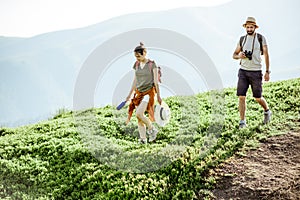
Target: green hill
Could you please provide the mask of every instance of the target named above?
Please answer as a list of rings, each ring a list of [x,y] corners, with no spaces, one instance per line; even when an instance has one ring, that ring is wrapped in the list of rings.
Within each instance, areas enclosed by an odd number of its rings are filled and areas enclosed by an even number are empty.
[[[16,128],[0,127],[0,199],[198,199],[209,198],[211,190],[215,183],[214,177],[207,176],[207,172],[235,153],[242,153],[243,149],[252,148],[258,141],[262,141],[270,136],[283,133],[289,130],[299,130],[300,94],[300,78],[289,80],[264,84],[264,94],[274,115],[269,125],[262,125],[263,113],[259,105],[248,94],[247,103],[247,114],[248,128],[238,130],[238,100],[235,94],[235,88],[229,88],[222,91],[213,91],[190,97],[173,97],[165,99],[172,111],[172,118],[167,126],[160,128],[156,143],[144,145],[137,144],[138,132],[134,117],[129,125],[125,126],[126,109],[118,111],[113,107],[98,108],[75,112],[62,110],[52,119],[35,124]]]

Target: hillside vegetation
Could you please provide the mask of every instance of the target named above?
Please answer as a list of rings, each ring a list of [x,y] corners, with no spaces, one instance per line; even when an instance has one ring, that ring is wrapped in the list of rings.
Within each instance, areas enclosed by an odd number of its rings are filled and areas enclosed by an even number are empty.
[[[35,124],[16,128],[0,127],[0,199],[154,199],[197,199],[210,198],[216,182],[214,176],[207,176],[208,171],[236,153],[243,154],[243,149],[255,147],[256,143],[273,135],[280,134],[290,130],[299,130],[300,94],[300,78],[264,84],[264,94],[274,115],[269,125],[262,125],[263,112],[259,105],[254,101],[249,91],[247,102],[247,116],[248,128],[238,130],[238,102],[235,92],[235,88],[229,88],[222,91],[213,91],[189,97],[172,97],[165,99],[172,111],[172,118],[167,126],[160,128],[156,143],[144,145],[137,144],[138,132],[135,118],[126,126],[125,124],[127,109],[117,110],[113,107],[109,106],[74,112],[70,111],[61,111],[52,119]]]

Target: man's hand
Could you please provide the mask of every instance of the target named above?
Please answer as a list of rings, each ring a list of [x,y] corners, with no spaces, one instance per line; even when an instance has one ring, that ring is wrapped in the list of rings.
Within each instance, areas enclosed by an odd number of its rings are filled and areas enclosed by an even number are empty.
[[[245,53],[244,52],[240,52],[238,55],[240,59],[242,59],[246,58]]]
[[[269,81],[270,79],[270,75],[267,71],[264,76],[264,79],[265,81]]]

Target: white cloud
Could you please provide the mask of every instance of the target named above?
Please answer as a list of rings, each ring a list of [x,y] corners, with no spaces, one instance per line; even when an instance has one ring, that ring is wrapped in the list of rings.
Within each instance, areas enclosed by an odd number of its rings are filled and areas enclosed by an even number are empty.
[[[122,0],[111,0],[107,1],[91,0],[53,0],[49,1],[33,0],[28,0],[24,1],[20,0],[0,0],[0,35],[5,36],[13,36],[28,37],[43,33],[59,30],[82,27],[97,23],[111,18],[125,14],[140,12],[165,10],[182,7],[211,6],[215,6],[229,2],[232,0],[153,0],[149,1],[135,0],[130,0],[126,1]]]

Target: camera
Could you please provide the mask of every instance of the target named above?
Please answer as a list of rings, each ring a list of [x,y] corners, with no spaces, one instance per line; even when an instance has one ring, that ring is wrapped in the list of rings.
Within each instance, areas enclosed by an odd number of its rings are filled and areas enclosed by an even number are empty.
[[[252,60],[252,51],[249,51],[245,50],[244,53],[246,57],[250,60]]]

